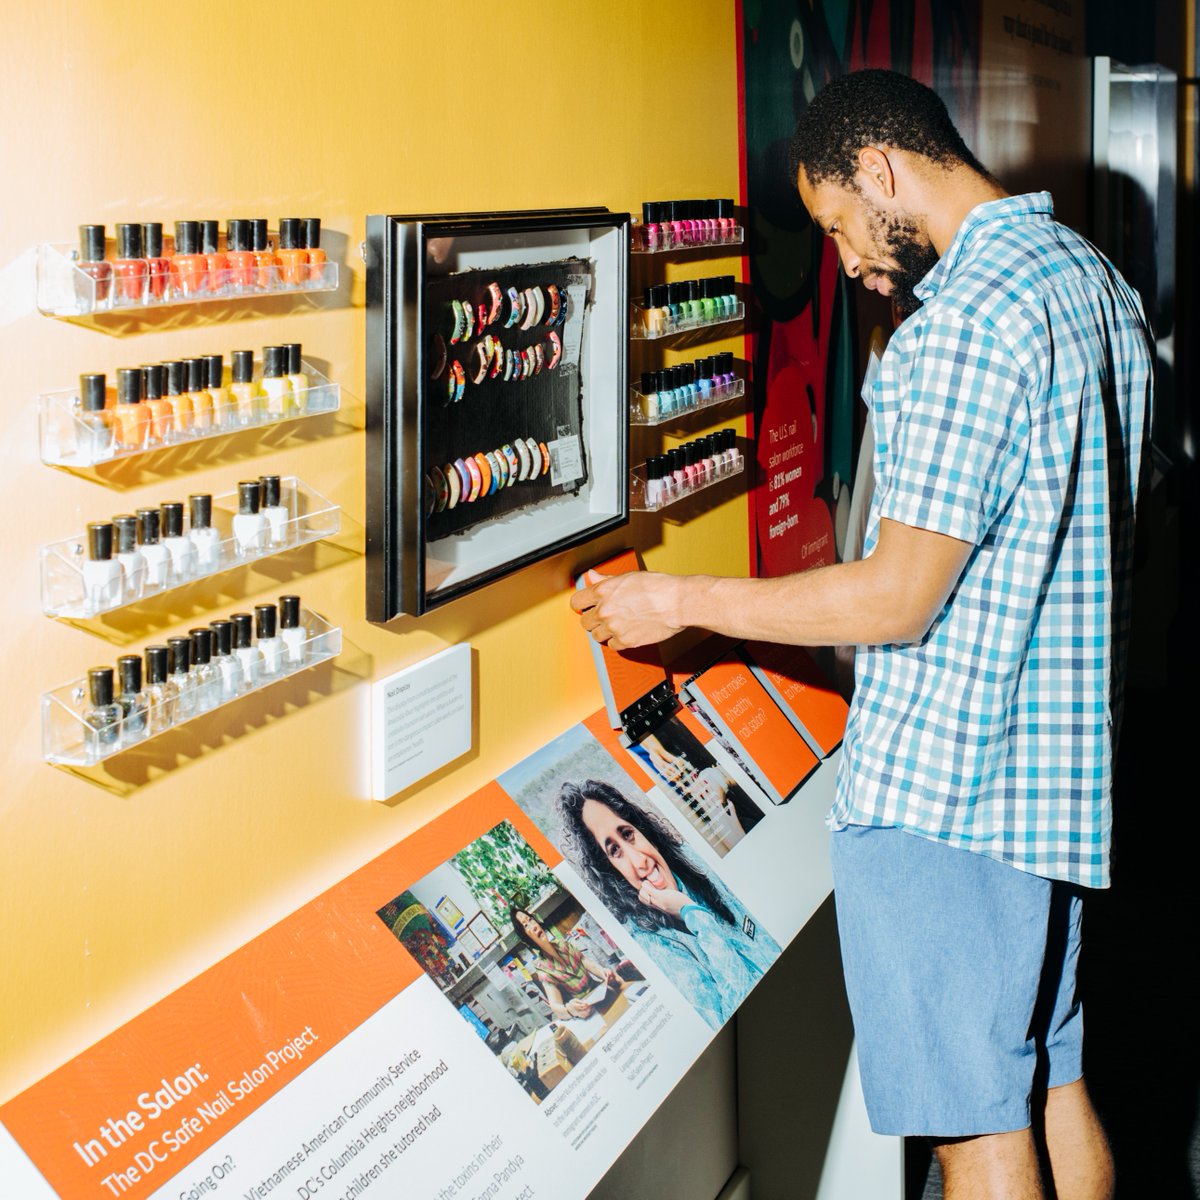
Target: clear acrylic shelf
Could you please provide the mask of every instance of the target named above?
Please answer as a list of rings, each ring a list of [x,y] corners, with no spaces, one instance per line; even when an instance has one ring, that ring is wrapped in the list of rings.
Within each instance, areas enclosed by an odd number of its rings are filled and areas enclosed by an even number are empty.
[[[726,310],[709,317],[672,317],[666,309],[648,309],[634,301],[631,306],[633,311],[629,334],[631,340],[654,340],[687,331],[706,328],[743,320],[745,313],[745,303],[739,300],[735,304],[732,311]]]
[[[260,391],[262,363],[255,363],[255,395],[248,400],[232,398],[228,403],[214,406],[211,413],[168,415],[123,424],[117,419],[117,405],[96,413],[83,412],[78,387],[42,394],[38,399],[39,444],[41,461],[50,466],[82,468],[188,443],[336,411],[340,408],[341,385],[326,378],[306,359],[301,366],[311,386],[277,401]]]
[[[648,480],[644,463],[634,468],[630,477],[630,511],[659,512],[675,503],[693,496],[723,481],[743,473],[745,468],[744,454],[739,446],[733,452],[736,456],[732,465],[712,472],[700,472],[690,481],[679,485],[672,481],[669,486],[664,486],[664,481],[658,481],[657,488],[653,485],[655,481]]]
[[[631,253],[643,254],[675,253],[692,249],[740,245],[744,240],[744,228],[740,225],[734,225],[732,229],[725,231],[716,230],[706,235],[695,234],[679,239],[662,236],[662,225],[654,238],[648,236],[644,224],[633,224],[631,228]]]
[[[76,246],[45,244],[38,246],[36,298],[37,309],[47,316],[72,318],[107,312],[137,313],[173,306],[277,295],[294,295],[337,290],[340,270],[337,263],[235,267],[222,270],[171,270],[146,279],[162,281],[155,296],[145,284],[115,276],[111,259],[101,264],[82,264]]]
[[[645,395],[637,387],[631,388],[630,425],[657,426],[698,411],[713,407],[744,395],[746,382],[739,378],[730,383],[713,385],[707,397],[702,396],[684,403],[663,404],[661,399],[662,393],[657,394],[654,405],[649,404]]]
[[[213,496],[212,526],[221,539],[206,550],[203,566],[180,579],[169,559],[162,565],[163,582],[151,581],[151,569],[145,564],[136,564],[134,573],[126,573],[114,551],[112,562],[118,569],[103,580],[89,579],[86,533],[40,547],[42,611],[49,617],[87,619],[157,597],[221,573],[337,534],[340,530],[341,509],[294,476],[282,477],[280,504],[287,514],[269,513],[268,534],[261,546],[235,536],[234,529],[238,491]]]
[[[281,653],[277,671],[231,697],[224,697],[181,719],[171,719],[164,705],[149,705],[145,713],[145,730],[130,735],[122,718],[100,724],[88,718],[90,707],[87,678],[82,678],[43,694],[41,698],[43,758],[51,764],[81,767],[92,766],[124,751],[143,745],[164,733],[180,728],[189,722],[337,656],[342,649],[342,630],[308,609],[301,609],[300,620],[307,637],[299,646],[296,658]]]

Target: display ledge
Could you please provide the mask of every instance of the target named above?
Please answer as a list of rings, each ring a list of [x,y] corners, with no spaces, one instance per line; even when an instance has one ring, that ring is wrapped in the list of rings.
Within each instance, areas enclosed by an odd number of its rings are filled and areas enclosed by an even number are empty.
[[[745,306],[742,301],[736,301],[732,311],[727,310],[709,317],[673,317],[664,309],[648,309],[637,303],[632,303],[633,315],[630,325],[630,340],[655,340],[687,331],[707,328],[744,320]]]
[[[285,513],[265,511],[261,529],[251,518],[251,529],[238,529],[237,490],[213,497],[213,528],[221,539],[215,542],[192,538],[186,529],[183,539],[198,567],[180,578],[167,542],[160,543],[161,561],[155,565],[144,560],[127,570],[116,553],[111,560],[88,561],[86,532],[40,548],[42,609],[47,616],[74,619],[91,618],[170,593],[216,575],[340,533],[340,508],[294,476],[281,479],[281,506]]]
[[[36,306],[45,316],[75,318],[106,312],[138,313],[176,306],[281,295],[300,295],[337,290],[340,270],[338,263],[237,267],[218,271],[173,269],[166,275],[151,281],[148,270],[145,284],[115,275],[112,261],[83,265],[77,248],[63,245],[41,244],[37,252]],[[150,295],[147,285],[161,281],[161,295]],[[138,289],[136,296],[130,293],[131,286]]]
[[[301,608],[301,624],[309,637],[297,647],[297,658],[290,658],[285,650],[280,656],[280,669],[233,696],[221,696],[212,704],[205,696],[198,699],[205,706],[180,718],[169,710],[174,703],[148,704],[139,725],[144,727],[133,733],[127,728],[128,718],[119,716],[111,721],[89,717],[90,703],[86,676],[46,693],[41,696],[43,757],[50,764],[75,767],[93,766],[130,749],[141,746],[170,731],[293,676],[339,655],[342,647],[342,630],[313,612]]]
[[[302,360],[302,370],[311,383],[307,389],[268,396],[260,390],[262,363],[255,363],[255,395],[244,399],[235,398],[200,414],[182,409],[158,417],[148,412],[126,417],[118,406],[87,414],[81,407],[78,388],[45,393],[38,397],[39,449],[42,462],[49,466],[83,468],[159,450],[337,411],[340,407],[341,385],[331,381],[306,360]]]
[[[657,235],[649,236],[645,226],[636,224],[631,227],[631,254],[644,254],[674,253],[695,249],[741,245],[744,241],[744,228],[736,224],[732,230],[714,232],[704,236],[694,236],[677,239],[668,236],[664,239],[661,226]]]
[[[636,388],[631,388],[630,424],[640,426],[657,426],[698,411],[711,408],[743,396],[745,391],[745,381],[739,378],[728,384],[714,386],[707,397],[702,396],[682,404],[664,405],[661,401],[662,393],[656,394],[653,404],[648,403],[648,398]]]
[[[648,480],[646,474],[646,464],[640,464],[632,470],[630,480],[630,510],[641,512],[659,512],[673,504],[693,496],[725,480],[743,473],[745,466],[743,453],[739,448],[732,451],[735,457],[732,465],[710,472],[701,469],[692,479],[679,484],[674,479]]]

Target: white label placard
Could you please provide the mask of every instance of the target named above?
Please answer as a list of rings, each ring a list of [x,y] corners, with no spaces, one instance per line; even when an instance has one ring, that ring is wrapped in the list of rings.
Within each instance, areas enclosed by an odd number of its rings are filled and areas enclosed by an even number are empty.
[[[472,680],[470,644],[464,643],[449,648],[420,663],[373,683],[371,697],[372,750],[372,799],[381,802],[411,786],[469,750],[472,743]]]

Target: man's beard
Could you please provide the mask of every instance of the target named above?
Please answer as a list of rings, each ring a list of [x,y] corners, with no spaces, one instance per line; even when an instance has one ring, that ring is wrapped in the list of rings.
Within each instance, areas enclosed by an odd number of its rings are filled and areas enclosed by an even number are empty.
[[[883,253],[897,264],[895,268],[876,272],[892,284],[891,298],[904,315],[908,315],[921,306],[913,290],[936,264],[940,258],[936,250],[911,217],[888,214],[868,203],[867,217],[871,234]]]

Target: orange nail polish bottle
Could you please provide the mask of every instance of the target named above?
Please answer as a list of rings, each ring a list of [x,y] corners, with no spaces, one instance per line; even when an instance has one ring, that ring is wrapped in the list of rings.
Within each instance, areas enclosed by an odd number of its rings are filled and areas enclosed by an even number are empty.
[[[252,246],[249,222],[244,219],[232,219],[227,222],[227,247],[226,258],[229,265],[231,290],[235,293],[244,293],[254,290],[256,283],[256,261]]]
[[[171,260],[171,275],[173,291],[177,297],[188,297],[203,293],[207,286],[207,260],[200,251],[199,234],[199,223],[195,221],[176,221],[175,226],[175,253]]]
[[[149,430],[149,412],[142,400],[142,375],[138,368],[119,368],[117,372],[118,382],[118,402],[113,412],[117,444],[123,449],[143,449],[147,443]]]
[[[118,250],[118,257],[112,264],[115,283],[115,302],[119,305],[139,305],[144,302],[148,267],[144,254],[142,225],[130,223],[121,223],[116,226]]]
[[[107,307],[111,292],[112,280],[112,264],[105,261],[106,247],[105,225],[80,225],[80,258],[76,265],[80,271],[92,281],[90,285],[79,280],[80,299],[94,304],[95,308]],[[82,295],[85,290],[91,294]]]
[[[279,224],[279,249],[277,255],[280,266],[280,277],[285,286],[294,287],[302,286],[307,280],[309,256],[307,250],[303,248],[301,221],[296,218],[281,218]]]
[[[207,290],[212,294],[226,295],[228,289],[228,280],[229,264],[227,256],[219,250],[219,223],[215,220],[204,220],[200,222],[201,238],[201,251],[205,256],[207,267]]]
[[[191,435],[193,411],[191,396],[187,394],[187,364],[181,360],[176,360],[165,363],[166,383],[166,398],[171,406],[173,418],[170,440],[176,442],[185,440]]]
[[[163,256],[163,231],[162,224],[158,222],[147,222],[142,225],[143,245],[147,266],[147,277],[146,296],[147,302],[160,302],[166,299],[169,291],[170,269],[170,260]]]
[[[173,410],[170,402],[163,397],[163,383],[164,369],[162,364],[149,364],[142,367],[144,402],[148,410],[150,419],[149,441],[155,444],[163,444],[169,441],[173,424]]]
[[[271,248],[268,237],[267,219],[251,219],[251,227],[256,266],[256,282],[258,290],[270,291],[279,287],[279,261]]]
[[[193,412],[192,423],[192,435],[203,436],[213,431],[214,406],[212,397],[207,389],[208,373],[208,364],[204,358],[190,358],[186,360],[188,381],[187,392],[191,400]]]
[[[326,254],[320,245],[321,233],[321,219],[311,217],[303,219],[303,239],[308,255],[310,282],[318,285],[322,282],[326,260]]]

